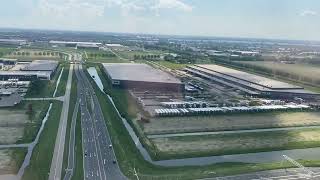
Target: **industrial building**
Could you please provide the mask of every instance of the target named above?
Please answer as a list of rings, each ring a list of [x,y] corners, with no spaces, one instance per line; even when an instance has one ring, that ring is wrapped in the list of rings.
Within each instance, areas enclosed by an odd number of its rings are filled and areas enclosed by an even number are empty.
[[[17,59],[12,59],[4,58],[0,58],[0,63],[4,65],[2,66],[9,65],[16,65],[17,61]]]
[[[81,42],[65,41],[49,41],[49,45],[50,44],[53,46],[72,47],[78,49],[90,49],[99,50],[99,49],[102,45],[102,43],[94,42]]]
[[[55,73],[58,66],[58,62],[57,61],[49,60],[38,60],[28,63],[23,63],[21,64],[17,63],[16,66],[20,68],[17,68],[14,67],[8,70],[1,70],[0,73],[0,80],[4,81],[10,79],[17,79],[20,81],[30,81],[39,79],[40,80],[51,80],[51,79]]]
[[[20,46],[25,45],[27,44],[27,40],[13,39],[0,39],[0,45],[4,45],[13,46],[11,45],[16,46]]]
[[[249,95],[259,97],[266,97],[287,99],[291,99],[297,97],[307,99],[312,99],[320,97],[320,94],[306,90],[302,87],[279,81],[248,73],[225,67],[217,65],[209,64],[211,65],[202,65],[186,66],[185,71],[189,73],[214,82],[220,84],[240,90],[244,92]]]
[[[113,86],[130,89],[148,91],[148,90],[153,91],[178,92],[182,92],[184,88],[184,84],[181,81],[170,74],[160,70],[152,67],[146,64],[128,63],[103,63],[104,68],[105,72],[111,81]]]

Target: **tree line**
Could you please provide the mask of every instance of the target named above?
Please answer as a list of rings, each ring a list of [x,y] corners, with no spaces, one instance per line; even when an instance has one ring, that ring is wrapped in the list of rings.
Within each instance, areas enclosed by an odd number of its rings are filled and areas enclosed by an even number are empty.
[[[135,54],[134,56],[134,60],[142,59],[145,60],[153,60],[160,59],[161,56],[159,55],[150,54],[146,55],[139,55]]]
[[[112,53],[88,53],[88,57],[90,58],[94,58],[95,59],[100,57],[104,58],[102,57],[116,57],[116,55]]]

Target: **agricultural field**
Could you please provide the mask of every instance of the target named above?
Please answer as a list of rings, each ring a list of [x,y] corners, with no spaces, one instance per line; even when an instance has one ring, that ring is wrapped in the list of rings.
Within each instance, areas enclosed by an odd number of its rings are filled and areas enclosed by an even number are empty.
[[[16,174],[18,171],[20,167],[27,152],[27,149],[25,148],[13,148],[9,149],[0,149],[0,175],[9,174]],[[0,177],[1,179],[1,175]]]
[[[0,57],[6,56],[8,54],[14,51],[14,49],[12,48],[4,47],[0,47]]]
[[[239,62],[236,62],[245,65],[249,67],[255,67],[264,68],[269,71],[272,72],[273,75],[277,75],[281,76],[285,78],[291,79],[296,81],[305,82],[310,83],[308,84],[320,85],[320,66],[307,64],[287,64],[274,62],[260,61],[243,61]]]
[[[149,123],[141,124],[146,134],[160,134],[171,133],[194,132],[212,131],[233,130],[250,129],[269,128],[290,127],[303,126],[307,126],[320,125],[320,112],[274,112],[272,113],[264,113],[244,114],[224,115],[206,116],[176,117],[172,117],[152,118]]]
[[[121,59],[111,52],[110,51],[96,50],[84,50],[86,51],[81,51],[83,55],[87,62],[91,62],[106,63],[115,63],[128,62],[127,60]]]
[[[42,118],[43,118],[49,105],[49,102],[33,101],[21,101],[23,102],[13,108],[0,108],[0,144],[5,144],[26,143],[30,143],[34,138],[40,127]]]
[[[212,155],[231,154],[255,152],[260,152],[276,150],[295,149],[313,147],[320,147],[320,129],[309,129],[307,130],[277,131],[278,132],[260,132],[246,133],[228,134],[210,135],[188,136],[180,137],[158,138],[152,139],[152,141],[155,145],[158,152],[163,157],[168,159],[172,158],[183,157],[206,156]]]

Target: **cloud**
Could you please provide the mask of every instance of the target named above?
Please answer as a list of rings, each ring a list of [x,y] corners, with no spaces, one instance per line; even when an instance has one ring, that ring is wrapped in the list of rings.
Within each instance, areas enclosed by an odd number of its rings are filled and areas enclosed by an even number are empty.
[[[192,6],[185,3],[179,0],[158,0],[155,4],[155,5],[150,8],[153,9],[157,10],[166,9],[174,9],[181,10],[187,12],[188,12],[192,11],[193,7]]]
[[[300,12],[300,16],[306,17],[304,16],[315,16],[319,14],[315,11],[311,10],[302,10],[304,11]]]

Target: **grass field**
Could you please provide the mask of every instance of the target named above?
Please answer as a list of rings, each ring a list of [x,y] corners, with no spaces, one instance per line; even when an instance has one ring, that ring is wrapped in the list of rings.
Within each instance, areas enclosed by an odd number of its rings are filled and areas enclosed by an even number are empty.
[[[171,69],[176,70],[180,70],[186,67],[188,65],[186,64],[180,64],[174,63],[167,61],[156,61],[156,63]]]
[[[127,51],[129,50],[120,51],[114,50],[118,55],[119,53],[119,56],[125,59],[132,60],[134,60],[134,55],[141,55],[139,56],[146,55],[160,55],[164,53],[163,51],[152,50],[150,51]]]
[[[92,83],[95,88],[96,95],[97,95],[108,127],[119,164],[124,174],[131,179],[135,179],[133,168],[134,166],[141,180],[160,180],[164,179],[171,180],[181,179],[188,180],[194,179],[235,174],[250,172],[254,172],[264,170],[282,168],[290,165],[286,164],[282,167],[280,163],[260,164],[227,163],[204,166],[184,167],[174,167],[170,168],[157,166],[151,164],[145,161],[135,147],[135,145],[115,111],[113,107],[104,94],[101,93],[93,81]],[[318,161],[308,161],[303,163],[310,166],[319,166],[320,164]],[[100,76],[105,87],[107,87],[107,81],[100,72]]]
[[[62,104],[61,102],[53,101],[53,105],[47,122],[45,127],[40,137],[39,142],[34,149],[31,159],[30,164],[25,170],[25,172],[22,178],[24,180],[41,180],[48,179],[52,157],[54,149],[57,132],[59,124]]]
[[[70,66],[69,64],[65,64],[64,66],[64,70],[62,74],[58,88],[57,87],[56,97],[63,96],[64,96],[66,88],[66,86],[68,78]]]
[[[6,56],[8,54],[14,51],[14,48],[6,47],[0,47],[0,57]]]
[[[270,132],[241,133],[235,134],[208,135],[162,138],[152,139],[156,146],[159,154],[163,154],[160,156],[168,159],[173,158],[192,157],[231,154],[245,153],[256,152],[261,152],[279,150],[294,149],[314,147],[320,147],[320,129],[308,129],[306,130],[298,130]]]
[[[264,113],[241,114],[225,115],[201,116],[177,117],[151,118],[150,123],[142,124],[145,133],[150,134],[179,133],[184,132],[193,132],[214,131],[231,130],[250,129],[269,128],[290,127],[303,126],[320,125],[320,112],[268,112]]]
[[[22,101],[20,104],[12,108],[0,108],[0,144],[27,143],[32,142],[36,135],[41,125],[43,117],[44,117],[47,110],[49,106],[49,103],[44,101]],[[28,113],[29,111],[29,105],[33,106],[32,107],[32,112]]]
[[[7,174],[16,174],[18,171],[23,162],[25,156],[27,152],[27,148],[12,148],[8,149],[0,149],[0,175]]]

